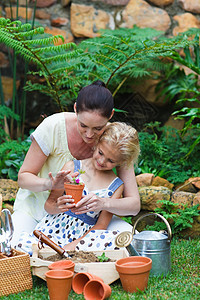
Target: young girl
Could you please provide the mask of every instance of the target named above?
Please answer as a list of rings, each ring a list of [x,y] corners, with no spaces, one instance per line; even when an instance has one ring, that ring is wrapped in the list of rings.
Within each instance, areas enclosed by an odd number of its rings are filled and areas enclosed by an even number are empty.
[[[83,195],[95,195],[108,201],[108,198],[117,199],[121,197],[123,190],[123,183],[121,179],[116,176],[112,169],[117,166],[129,167],[137,160],[139,153],[139,142],[137,132],[134,128],[124,123],[115,122],[108,125],[99,140],[92,157],[84,160],[78,160],[67,162],[62,169],[75,172],[81,169],[84,173],[78,176],[79,180],[85,184]],[[106,230],[112,218],[112,213],[104,210],[97,212],[92,211],[90,206],[83,208],[83,214],[75,214],[76,207],[70,195],[63,195],[63,190],[52,190],[50,195],[45,203],[45,209],[48,213],[35,228],[41,231],[56,243],[68,250],[85,250],[93,249],[104,250],[107,248],[114,249],[115,247],[113,240],[118,232],[117,229],[113,231]],[[18,247],[31,254],[31,243],[37,243],[37,239],[32,234],[22,233]]]

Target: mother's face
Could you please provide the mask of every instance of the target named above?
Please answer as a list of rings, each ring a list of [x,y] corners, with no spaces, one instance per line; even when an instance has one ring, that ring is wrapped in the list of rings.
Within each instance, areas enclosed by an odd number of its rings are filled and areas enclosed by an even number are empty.
[[[107,123],[109,119],[105,117],[102,116],[99,112],[100,111],[85,111],[77,113],[77,128],[79,132],[85,143],[91,144],[95,144],[96,143],[103,132]]]

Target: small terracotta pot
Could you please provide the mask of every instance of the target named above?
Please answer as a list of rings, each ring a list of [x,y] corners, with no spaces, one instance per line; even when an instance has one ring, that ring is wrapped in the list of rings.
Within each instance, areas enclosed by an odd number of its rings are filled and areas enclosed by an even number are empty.
[[[74,200],[74,203],[76,203],[80,201],[81,200],[84,187],[84,184],[74,184],[65,182],[64,185],[64,187],[66,195],[71,195]]]
[[[150,271],[152,267],[152,261],[151,259],[147,257],[137,256],[132,256],[124,258],[123,258],[116,261],[115,266],[119,274],[121,283],[124,290],[128,292],[137,292],[138,290],[142,291],[146,289],[148,284],[149,274]]]
[[[47,284],[50,300],[67,300],[71,289],[73,274],[73,272],[68,270],[50,270],[45,273]]]
[[[85,286],[83,290],[83,292],[85,300],[103,300],[109,297],[111,297],[110,296],[112,292],[111,287],[107,284],[106,284],[102,281],[95,279],[91,279],[93,280],[88,281]]]
[[[72,281],[72,288],[76,294],[82,294],[83,292],[85,284],[91,280],[95,279],[99,280],[103,282],[103,280],[99,277],[90,273],[86,272],[85,273],[81,272],[75,275]]]
[[[73,261],[69,260],[58,260],[60,261],[56,261],[51,264],[48,266],[49,270],[69,270],[73,272],[74,272],[75,263]]]

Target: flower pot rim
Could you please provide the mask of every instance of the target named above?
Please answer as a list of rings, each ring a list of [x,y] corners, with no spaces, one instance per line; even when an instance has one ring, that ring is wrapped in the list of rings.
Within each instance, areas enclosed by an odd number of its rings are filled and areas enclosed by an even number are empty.
[[[73,277],[74,272],[70,271],[71,270],[56,269],[54,270],[48,270],[45,274],[46,277],[56,279],[69,278]]]
[[[73,261],[69,260],[58,260],[60,261],[56,261],[52,263],[48,266],[51,271],[50,267],[51,268],[52,266],[54,270],[55,269],[54,267],[58,265],[63,265],[65,267],[70,267],[68,268],[76,266],[75,265],[75,263]]]
[[[131,256],[129,257],[123,258],[116,261],[115,265],[116,269],[119,273],[128,274],[135,274],[144,273],[150,271],[152,267],[152,259],[148,258],[149,257],[135,256]],[[143,262],[143,264],[141,265],[123,265],[130,262]]]
[[[83,183],[78,183],[68,182],[64,182],[64,186],[81,186],[81,187],[86,185]]]

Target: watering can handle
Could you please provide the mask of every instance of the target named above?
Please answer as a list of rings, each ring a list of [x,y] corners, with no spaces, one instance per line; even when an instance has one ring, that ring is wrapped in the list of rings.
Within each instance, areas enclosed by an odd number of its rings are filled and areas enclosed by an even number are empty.
[[[170,240],[171,242],[172,234],[171,228],[167,220],[161,215],[157,213],[148,213],[141,216],[141,217],[137,219],[133,227],[133,236],[135,233],[136,227],[140,220],[148,216],[154,215],[159,217],[163,220],[167,227],[168,235],[169,242]]]

